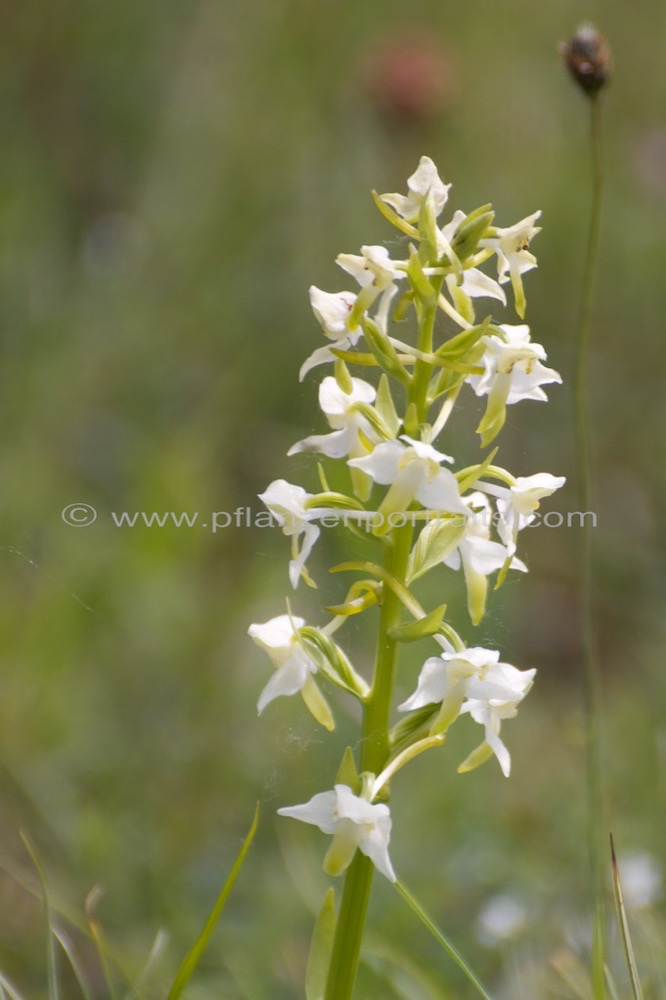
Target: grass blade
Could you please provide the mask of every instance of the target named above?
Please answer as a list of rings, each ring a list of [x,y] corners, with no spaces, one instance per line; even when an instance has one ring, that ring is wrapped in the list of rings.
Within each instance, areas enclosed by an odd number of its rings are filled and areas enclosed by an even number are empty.
[[[476,989],[480,996],[487,1000],[493,1000],[460,953],[429,917],[420,905],[400,881],[394,883],[397,890],[406,901],[425,926]]]
[[[199,936],[184,959],[168,994],[167,1000],[178,1000],[193,974],[208,944],[213,931],[226,903],[255,835],[258,823],[259,811],[259,805],[257,805],[251,826],[229,875],[209,915]]]
[[[93,993],[87,980],[86,975],[71,941],[67,935],[59,928],[53,927],[53,933],[61,947],[67,958],[74,974],[84,1000],[94,1000]]]
[[[44,870],[36,850],[23,830],[20,835],[23,843],[31,859],[38,876],[42,891],[47,927],[47,987],[49,1000],[59,1000],[59,993],[55,941],[54,916],[51,904],[50,895]]]
[[[613,837],[611,833],[610,838],[612,874],[615,901],[622,939],[625,958],[630,978],[634,1000],[643,1000],[643,994],[637,968],[630,935],[626,912],[623,899],[618,866],[615,851]]]

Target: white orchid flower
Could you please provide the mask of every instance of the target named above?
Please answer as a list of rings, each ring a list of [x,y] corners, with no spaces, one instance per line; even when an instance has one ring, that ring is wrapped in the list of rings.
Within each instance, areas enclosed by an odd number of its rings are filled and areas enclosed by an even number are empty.
[[[419,676],[416,691],[398,707],[400,711],[411,711],[433,704],[441,704],[439,730],[443,733],[457,717],[468,692],[470,678],[481,675],[498,662],[500,653],[480,647],[470,647],[462,650],[444,650],[438,657],[431,657],[424,663]]]
[[[379,443],[367,457],[348,460],[348,464],[365,472],[378,484],[391,486],[378,510],[385,520],[392,513],[406,510],[415,499],[426,508],[448,513],[458,513],[467,516],[470,512],[461,499],[456,478],[450,471],[441,467],[441,462],[453,462],[452,458],[439,452],[431,445],[403,435],[400,441],[396,440]]]
[[[352,330],[349,326],[350,315],[357,298],[356,294],[346,291],[335,293],[326,292],[313,285],[309,288],[310,303],[315,316],[320,324],[324,335],[334,342],[329,345],[316,349],[301,366],[299,377],[301,381],[312,368],[337,359],[332,350],[346,350],[355,345],[361,335],[359,326]]]
[[[468,508],[468,514],[473,511],[473,516],[468,517],[464,536],[453,551],[444,559],[444,563],[454,570],[463,569],[467,591],[469,615],[474,625],[478,625],[484,616],[488,583],[487,578],[492,573],[501,569],[510,558],[510,568],[526,572],[527,568],[523,562],[512,556],[507,547],[490,539],[490,532],[492,517],[492,510],[486,496],[478,491],[465,498]]]
[[[372,441],[376,438],[368,420],[356,409],[359,403],[372,404],[376,396],[376,388],[363,380],[355,377],[351,379],[352,388],[350,393],[345,392],[334,377],[328,376],[321,382],[319,390],[319,405],[334,433],[324,435],[313,435],[294,444],[288,452],[289,456],[306,451],[314,451],[336,459],[345,456],[359,457],[368,453],[360,438],[359,431]]]
[[[305,804],[278,809],[278,815],[291,817],[316,826],[325,833],[334,837],[325,859],[324,870],[333,875],[341,874],[349,865],[357,849],[367,856],[384,876],[392,882],[397,880],[388,854],[391,826],[390,808],[382,803],[373,804],[366,799],[354,794],[348,785],[338,784],[330,791],[316,794]]]
[[[542,499],[551,495],[565,484],[567,478],[554,476],[547,473],[541,473],[526,477],[518,477],[510,488],[484,482],[476,483],[477,487],[496,497],[499,516],[497,527],[500,536],[511,555],[516,551],[516,540],[519,532],[533,521]]]
[[[305,563],[320,533],[320,528],[311,522],[315,514],[305,508],[305,502],[313,496],[301,487],[280,479],[271,483],[259,497],[282,528],[285,535],[292,537],[292,558],[289,565],[289,576],[292,587],[296,588],[300,578],[304,571]],[[303,534],[303,541],[299,551],[298,540]]]
[[[467,700],[461,709],[461,714],[469,713],[474,720],[485,727],[485,738],[483,743],[473,751],[458,769],[460,773],[470,770],[480,765],[492,754],[496,755],[504,776],[509,777],[511,764],[509,752],[499,735],[502,720],[515,717],[519,704],[531,688],[536,669],[522,671],[506,663],[497,663],[488,670],[484,677],[477,678],[470,682]],[[503,688],[503,694],[496,693]]]
[[[395,281],[405,277],[404,264],[399,264],[391,260],[388,250],[384,246],[371,245],[361,247],[361,255],[342,253],[337,256],[336,262],[359,283],[361,289],[353,309],[354,317],[367,312],[378,296],[382,295],[381,311],[385,311],[385,302],[392,297],[395,287]]]
[[[270,657],[276,671],[261,693],[257,706],[259,715],[271,701],[282,695],[292,695],[303,690],[312,674],[316,673],[316,665],[305,651],[299,639],[297,630],[305,625],[304,619],[284,614],[276,617],[263,624],[251,624],[247,632],[250,636]]]
[[[408,223],[417,223],[426,198],[431,197],[435,217],[439,216],[448,199],[448,194],[451,184],[444,184],[439,176],[437,169],[433,161],[428,156],[422,156],[417,169],[407,182],[408,195],[394,194],[384,194],[380,196],[381,200],[391,207]]]
[[[528,325],[503,325],[499,327],[504,336],[486,336],[481,339],[485,349],[481,362],[485,368],[482,375],[468,375],[466,379],[478,396],[488,395],[488,400],[486,412],[477,430],[482,434],[482,446],[486,446],[499,432],[505,420],[505,407],[524,399],[544,401],[548,398],[541,386],[550,383],[561,383],[561,376],[554,370],[546,367],[541,363],[548,357],[542,345],[531,342]]]
[[[534,223],[541,215],[541,211],[537,212],[508,228],[495,228],[495,235],[482,239],[479,245],[493,250],[497,254],[498,278],[501,284],[510,279],[514,293],[515,306],[519,316],[523,319],[525,312],[525,298],[521,274],[537,266],[536,257],[528,250],[531,239],[539,232],[541,227],[535,227]]]

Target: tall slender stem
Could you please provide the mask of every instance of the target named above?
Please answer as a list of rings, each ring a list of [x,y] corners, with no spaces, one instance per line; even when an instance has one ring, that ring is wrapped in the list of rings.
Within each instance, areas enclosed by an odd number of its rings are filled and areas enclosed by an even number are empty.
[[[593,592],[593,560],[592,529],[585,523],[581,551],[580,592],[581,637],[585,694],[588,807],[587,830],[589,858],[595,910],[593,976],[595,1000],[602,1000],[605,996],[604,965],[604,936],[606,901],[604,870],[605,818],[603,783],[600,690],[601,686],[594,621]],[[603,187],[603,167],[601,133],[601,107],[599,95],[595,93],[590,99],[590,127],[592,170],[592,198],[583,286],[577,333],[577,353],[575,375],[575,405],[578,473],[581,508],[584,512],[590,510],[594,495],[586,383],[592,308],[598,260]]]
[[[386,764],[389,753],[389,724],[397,658],[397,642],[389,633],[401,623],[402,605],[394,591],[386,587],[381,610],[373,680],[365,711],[362,736],[361,769],[378,775]],[[356,978],[362,939],[374,870],[372,862],[358,850],[347,871],[338,915],[325,996],[325,1000],[350,1000]],[[414,526],[409,523],[393,531],[392,545],[386,552],[385,569],[402,583],[405,579]]]

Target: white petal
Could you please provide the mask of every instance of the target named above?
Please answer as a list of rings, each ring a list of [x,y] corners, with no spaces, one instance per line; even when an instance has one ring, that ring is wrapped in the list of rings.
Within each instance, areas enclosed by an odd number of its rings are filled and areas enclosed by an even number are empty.
[[[320,529],[317,525],[311,524],[307,524],[302,528],[304,536],[300,551],[297,558],[291,560],[289,566],[289,576],[292,587],[296,590],[301,574],[302,570],[309,555],[320,534]]]
[[[388,852],[391,827],[391,819],[387,809],[387,815],[383,816],[368,830],[367,828],[361,836],[359,844],[360,850],[372,861],[379,872],[392,882],[396,882],[397,878],[392,866]]]
[[[337,812],[337,795],[335,791],[330,791],[316,794],[306,803],[292,807],[284,807],[277,810],[279,815],[291,817],[319,827],[324,833],[331,834],[335,832],[338,823]]]
[[[472,268],[463,272],[463,289],[466,294],[471,297],[489,297],[497,299],[506,305],[506,296],[503,290],[499,284],[480,270],[476,268]]]
[[[416,497],[422,505],[432,510],[437,510],[449,513],[460,513],[468,516],[469,510],[460,497],[458,482],[453,474],[449,470],[440,469],[433,481],[424,481],[416,492]]]
[[[277,697],[292,695],[302,690],[309,673],[313,672],[314,666],[301,651],[297,650],[292,657],[285,662],[273,675],[263,690],[258,701],[258,709],[259,715],[269,703]]]
[[[314,435],[295,443],[289,450],[287,455],[292,456],[299,453],[312,452],[323,454],[333,458],[340,458],[349,454],[351,449],[358,439],[357,431],[353,428],[346,428],[324,435]]]
[[[295,630],[304,626],[304,619],[296,616],[291,617],[285,614],[275,617],[264,624],[251,624],[247,632],[254,641],[270,654],[274,651],[284,649],[291,649],[295,635]]]
[[[442,701],[450,685],[449,685],[446,662],[440,657],[430,657],[424,664],[419,675],[416,691],[404,702],[398,706],[398,711],[411,711],[425,706],[429,704],[436,704]]]
[[[356,300],[356,294],[346,291],[335,293],[328,293],[312,285],[309,290],[310,300],[313,311],[322,328],[325,335],[335,340],[349,333],[347,323],[353,306]]]
[[[381,443],[366,457],[349,460],[347,464],[360,469],[368,474],[376,482],[382,485],[392,484],[398,476],[399,468],[399,463],[406,449],[400,442],[394,440]]]

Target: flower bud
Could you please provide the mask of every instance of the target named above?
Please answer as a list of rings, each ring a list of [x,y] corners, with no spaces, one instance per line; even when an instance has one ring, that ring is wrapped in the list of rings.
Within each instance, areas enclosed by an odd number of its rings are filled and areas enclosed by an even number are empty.
[[[607,41],[591,24],[583,24],[569,41],[561,44],[560,49],[568,69],[579,86],[590,96],[594,96],[608,81],[612,68],[612,54]]]

